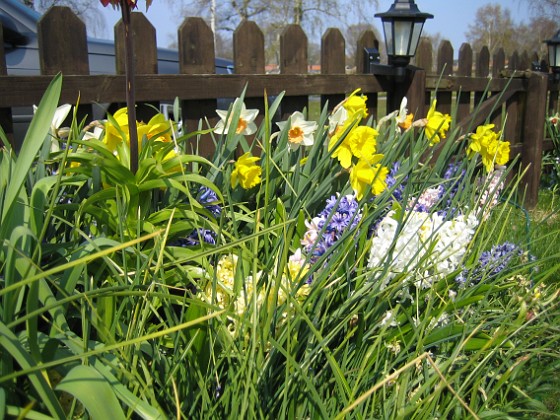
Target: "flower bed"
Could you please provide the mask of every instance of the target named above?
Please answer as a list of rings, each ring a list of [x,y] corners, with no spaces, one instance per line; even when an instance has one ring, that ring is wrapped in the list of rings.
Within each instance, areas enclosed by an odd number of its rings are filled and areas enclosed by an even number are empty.
[[[558,364],[557,350],[545,351],[558,335],[553,320],[558,314],[557,291],[543,286],[539,265],[523,247],[500,240],[500,223],[506,223],[507,213],[495,213],[508,171],[509,145],[492,124],[459,136],[451,117],[438,112],[435,100],[425,118],[407,113],[405,99],[400,108],[377,122],[367,115],[365,95],[355,91],[330,113],[325,108],[318,121],[306,121],[305,112],[296,112],[283,122],[272,121],[283,95],[267,106],[262,125],[256,126],[257,111],[245,109],[243,94],[227,112],[219,112],[219,125],[193,133],[181,133],[181,125],[157,115],[147,123],[137,123],[139,171],[129,171],[130,120],[125,109],[87,126],[75,120],[67,130],[54,123],[61,80],[58,76],[47,92],[19,156],[13,155],[6,144],[0,163],[2,187],[1,322],[2,367],[0,385],[6,403],[0,403],[0,412],[16,416],[33,400],[33,415],[84,415],[107,418],[184,416],[249,417],[465,418],[547,411],[537,399],[547,385],[537,386],[531,373],[538,358]],[[190,153],[209,134],[217,149],[208,159]]]

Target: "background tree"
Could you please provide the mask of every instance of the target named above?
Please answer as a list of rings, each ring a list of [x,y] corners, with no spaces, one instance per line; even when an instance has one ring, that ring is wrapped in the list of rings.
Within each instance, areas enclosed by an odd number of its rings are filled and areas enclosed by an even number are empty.
[[[207,20],[214,32],[221,35],[224,41],[231,39],[231,34],[243,19],[249,19],[255,21],[264,33],[267,63],[276,64],[278,55],[278,37],[284,27],[288,24],[300,24],[308,36],[310,49],[314,43],[319,43],[321,35],[328,27],[333,26],[341,28],[362,22],[371,21],[378,5],[378,0],[360,3],[348,1],[332,0],[279,0],[272,2],[265,0],[225,0],[217,3],[216,7],[207,0],[181,0],[180,8],[181,12],[176,15],[182,20],[186,16],[200,16]],[[170,6],[177,7],[177,0],[167,0]],[[310,62],[313,63],[314,53],[310,51]]]
[[[544,41],[552,37],[557,30],[558,25],[553,16],[560,13],[560,0],[541,0],[531,2],[532,17],[526,22],[516,23],[512,20],[510,10],[497,4],[488,4],[478,9],[474,23],[470,25],[466,36],[474,51],[478,52],[484,46],[488,46],[491,56],[496,52],[498,48],[503,47],[507,57],[516,51],[520,54],[525,51],[529,54],[537,53],[542,59],[546,54],[546,45]]]
[[[533,16],[527,24],[523,23],[518,26],[515,34],[515,38],[514,42],[519,52],[524,51],[531,53],[536,52],[540,58],[547,55],[547,47],[544,41],[552,37],[558,29],[558,22],[552,19],[542,16]]]
[[[79,17],[86,23],[86,26],[89,33],[94,36],[98,36],[105,29],[106,23],[105,19],[98,7],[99,5],[99,1],[86,0],[21,0],[23,4],[39,12],[43,13],[52,6],[67,6]]]
[[[483,46],[487,46],[491,57],[502,46],[507,56],[515,50],[514,36],[516,28],[511,16],[509,9],[504,9],[498,4],[487,4],[477,10],[474,23],[469,25],[468,30],[465,35],[474,51],[479,51]]]
[[[560,0],[519,0],[528,4],[531,11],[534,16],[558,21],[560,18]]]

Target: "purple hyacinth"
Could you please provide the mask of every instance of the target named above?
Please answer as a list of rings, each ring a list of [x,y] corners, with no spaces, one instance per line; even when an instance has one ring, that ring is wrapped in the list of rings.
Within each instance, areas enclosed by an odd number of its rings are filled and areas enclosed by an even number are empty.
[[[217,236],[216,233],[211,230],[202,228],[195,228],[187,237],[178,239],[174,244],[184,247],[201,245],[201,239],[203,243],[215,245]],[[199,189],[199,197],[197,201],[207,210],[211,212],[214,217],[217,218],[221,216],[221,206],[214,203],[220,202],[215,192],[207,187],[201,186]]]
[[[488,251],[484,251],[481,255],[474,270],[469,274],[468,270],[464,270],[456,277],[455,281],[464,286],[470,277],[470,286],[478,283],[484,278],[492,279],[493,278],[503,271],[509,269],[511,263],[514,258],[523,255],[523,249],[514,244],[509,242],[505,242],[494,246]]]
[[[387,190],[392,191],[392,196],[395,201],[400,202],[402,201],[404,190],[408,176],[406,176],[399,182],[397,187],[395,188],[396,183],[397,185],[397,175],[400,168],[400,162],[396,161],[392,165],[388,175],[387,176],[385,181],[387,185]]]
[[[198,200],[200,204],[201,204],[214,215],[215,218],[218,218],[221,214],[221,206],[214,203],[219,202],[217,195],[213,190],[207,187],[200,187],[199,191],[200,195]]]
[[[444,208],[439,210],[438,214],[443,217],[454,217],[458,212],[458,210],[452,206],[454,198],[459,192],[461,185],[460,181],[466,174],[466,169],[461,169],[461,165],[457,163],[449,163],[443,175],[444,182],[442,185],[442,197],[446,196],[446,201],[444,204]]]
[[[305,252],[311,255],[310,261],[314,262],[339,240],[346,231],[356,228],[361,219],[362,215],[359,209],[359,205],[354,196],[347,195],[342,197],[332,196],[326,201],[325,208],[310,222],[306,222],[308,229],[301,243]]]

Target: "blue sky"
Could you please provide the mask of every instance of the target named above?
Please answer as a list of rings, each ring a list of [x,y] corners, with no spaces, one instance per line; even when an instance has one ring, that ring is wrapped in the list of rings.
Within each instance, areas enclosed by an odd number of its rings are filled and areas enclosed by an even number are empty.
[[[514,20],[518,23],[527,19],[529,13],[528,8],[529,1],[525,0],[416,0],[416,3],[421,11],[433,14],[435,19],[428,20],[425,25],[425,32],[433,34],[439,32],[443,38],[450,40],[456,51],[460,48],[461,44],[466,41],[465,33],[468,29],[468,25],[474,22],[477,9],[489,3],[499,4],[509,9]],[[148,19],[156,28],[158,46],[163,47],[167,46],[172,40],[176,39],[177,29],[180,23],[176,9],[169,6],[170,1],[154,0],[146,15]],[[102,11],[107,21],[107,27],[105,31],[105,37],[112,37],[113,32],[112,28],[114,24],[120,17],[120,12],[113,10],[109,7]],[[379,0],[379,12],[387,11],[394,0]],[[372,16],[372,21],[380,30],[381,26],[379,19]],[[144,1],[139,0],[139,10],[145,12],[145,6]]]

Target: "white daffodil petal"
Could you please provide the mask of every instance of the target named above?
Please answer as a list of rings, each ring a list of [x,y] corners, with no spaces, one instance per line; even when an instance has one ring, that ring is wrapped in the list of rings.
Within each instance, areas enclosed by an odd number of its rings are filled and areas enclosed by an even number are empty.
[[[68,115],[71,109],[72,108],[70,104],[65,104],[60,106],[56,109],[52,122],[52,126],[54,129],[58,129],[64,121]]]

